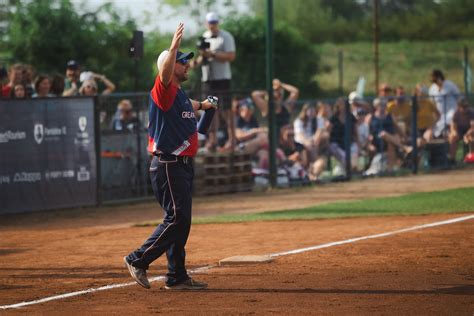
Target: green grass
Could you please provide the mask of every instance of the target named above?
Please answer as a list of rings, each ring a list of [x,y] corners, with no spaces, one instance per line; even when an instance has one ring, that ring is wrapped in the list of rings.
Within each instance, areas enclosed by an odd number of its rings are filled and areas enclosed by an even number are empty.
[[[419,41],[415,42],[404,41],[392,43],[379,43],[379,54],[380,82],[387,82],[393,86],[403,85],[408,93],[412,94],[414,86],[418,83],[429,84],[429,74],[433,68],[439,68],[444,72],[447,78],[455,82],[462,91],[464,91],[464,84],[462,62],[464,58],[464,45],[470,49],[469,54],[470,64],[474,65],[474,40],[460,40],[456,41],[423,42]],[[338,93],[338,51],[343,51],[344,91],[346,95],[351,91],[355,90],[358,78],[362,76],[366,78],[365,95],[374,95],[374,79],[373,46],[372,42],[354,42],[356,43],[336,44],[327,43],[316,46],[321,56],[321,72],[315,78],[323,92],[330,97]]]
[[[243,222],[268,221],[304,220],[334,218],[376,216],[413,215],[422,215],[433,214],[474,212],[474,187],[422,193],[416,193],[395,197],[371,199],[356,201],[330,203],[306,208],[264,212],[251,214],[243,214],[223,215],[204,217],[198,217],[193,219],[193,224],[228,223]],[[155,221],[139,224],[136,226],[155,226],[160,223]]]

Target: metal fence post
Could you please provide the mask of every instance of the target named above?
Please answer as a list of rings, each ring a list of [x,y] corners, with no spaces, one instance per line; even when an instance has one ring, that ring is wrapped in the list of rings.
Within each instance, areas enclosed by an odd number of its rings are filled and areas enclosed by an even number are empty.
[[[418,158],[417,137],[418,135],[417,130],[418,132],[417,123],[417,117],[418,107],[417,96],[413,96],[412,99],[412,113],[411,130],[412,130],[411,134],[412,140],[411,138],[413,150],[412,151],[412,173],[417,175],[418,171]]]
[[[352,173],[351,156],[352,132],[352,114],[350,109],[350,105],[348,100],[345,100],[345,131],[344,135],[345,155],[345,162],[346,180],[350,180],[351,178]]]
[[[102,205],[102,182],[101,149],[101,139],[100,116],[100,109],[98,100],[98,96],[94,96],[94,134],[96,157],[96,184],[97,182],[96,191],[96,197],[98,206]]]

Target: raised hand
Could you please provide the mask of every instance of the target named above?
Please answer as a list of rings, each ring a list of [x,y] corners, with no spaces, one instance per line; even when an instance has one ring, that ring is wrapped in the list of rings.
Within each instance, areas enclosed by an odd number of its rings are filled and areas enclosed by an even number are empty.
[[[181,22],[180,22],[175,32],[171,43],[170,50],[171,51],[177,50],[179,49],[182,38],[184,31],[184,24]]]

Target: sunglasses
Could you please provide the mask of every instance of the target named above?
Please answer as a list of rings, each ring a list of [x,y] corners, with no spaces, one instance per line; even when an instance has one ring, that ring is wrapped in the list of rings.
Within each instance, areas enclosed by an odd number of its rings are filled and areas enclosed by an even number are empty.
[[[97,90],[97,88],[93,86],[88,85],[86,86],[85,87],[85,88],[95,90]]]
[[[180,59],[176,61],[183,65],[185,65],[190,61],[187,59]]]

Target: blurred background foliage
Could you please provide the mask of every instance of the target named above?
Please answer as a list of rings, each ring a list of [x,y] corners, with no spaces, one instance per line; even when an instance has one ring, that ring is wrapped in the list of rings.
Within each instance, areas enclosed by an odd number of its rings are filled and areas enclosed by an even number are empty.
[[[129,57],[128,50],[133,31],[138,28],[136,21],[118,12],[112,2],[104,4],[94,11],[79,13],[70,0],[1,0],[0,5],[0,62],[7,64],[21,62],[34,65],[39,73],[64,73],[66,61],[76,59],[83,65],[83,69],[104,73],[117,84],[119,92],[134,91],[134,60]],[[274,37],[275,59],[275,76],[300,87],[303,96],[312,97],[337,94],[337,64],[336,57],[339,50],[344,52],[345,93],[347,86],[354,87],[358,76],[368,76],[368,85],[372,74],[373,0],[281,0],[274,2],[275,33]],[[381,77],[385,80],[395,82],[418,81],[426,78],[426,72],[433,67],[441,68],[457,77],[460,72],[463,46],[472,46],[474,37],[474,1],[466,0],[380,0]],[[238,12],[229,0],[161,0],[165,4],[173,6],[178,14],[181,10],[188,10],[195,21],[201,21],[206,12],[211,9],[225,8],[227,13],[223,18],[222,28],[231,32],[235,36],[237,47],[237,58],[233,65],[233,88],[239,90],[247,90],[264,87],[265,71],[265,0],[247,0],[249,12]],[[171,35],[157,31],[145,33],[145,57],[138,63],[139,91],[147,91],[152,84],[156,71],[155,61],[158,54],[169,46]],[[199,71],[194,71],[186,87],[193,88],[199,86]],[[195,50],[196,36],[185,38],[182,48]]]

